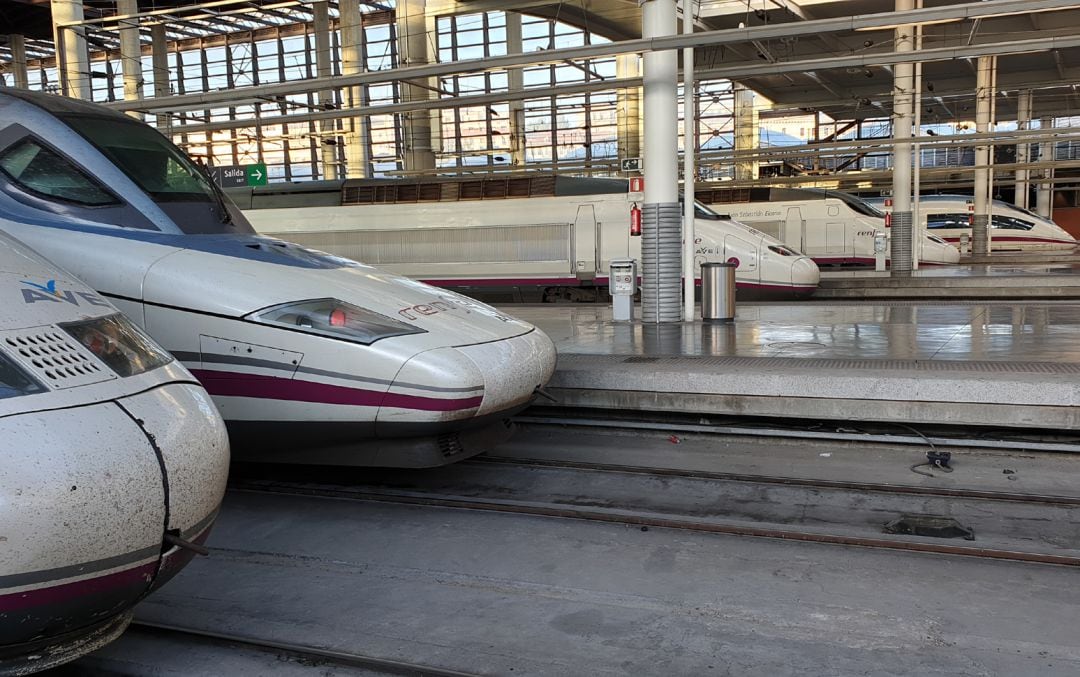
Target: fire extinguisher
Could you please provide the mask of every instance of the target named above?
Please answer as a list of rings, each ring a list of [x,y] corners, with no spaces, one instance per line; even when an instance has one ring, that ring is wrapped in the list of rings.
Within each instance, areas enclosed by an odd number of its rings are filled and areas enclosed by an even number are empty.
[[[635,202],[630,211],[630,236],[641,236],[642,232],[642,212]]]
[[[891,227],[892,217],[891,212],[886,212],[885,214],[884,221],[886,229]]]

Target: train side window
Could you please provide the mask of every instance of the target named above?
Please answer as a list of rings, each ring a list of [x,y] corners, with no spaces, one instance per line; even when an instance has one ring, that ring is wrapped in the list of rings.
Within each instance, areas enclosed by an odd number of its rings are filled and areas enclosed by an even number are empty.
[[[58,154],[28,137],[6,149],[0,155],[0,170],[15,183],[33,194],[76,204],[95,207],[120,204],[119,200],[76,166]]]
[[[939,213],[937,214],[929,214],[927,218],[927,229],[966,229],[971,227],[967,214],[962,214]]]
[[[992,218],[992,228],[999,229],[1018,230],[1029,231],[1034,227],[1034,223],[1021,219],[1013,217],[994,215]]]

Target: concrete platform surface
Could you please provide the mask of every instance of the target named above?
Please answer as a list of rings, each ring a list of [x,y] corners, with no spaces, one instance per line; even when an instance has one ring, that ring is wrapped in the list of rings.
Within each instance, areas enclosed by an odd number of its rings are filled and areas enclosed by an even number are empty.
[[[538,325],[555,341],[561,361],[550,387],[565,405],[652,411],[675,411],[803,418],[943,423],[1080,430],[1080,304],[967,303],[791,304],[739,305],[734,323],[682,323],[661,325],[611,322],[610,307],[565,305],[503,306],[506,311]]]
[[[1045,260],[1032,263],[1030,254],[1021,259],[991,263],[974,263],[951,266],[924,266],[907,277],[893,277],[890,271],[822,269],[820,285],[812,298],[819,299],[846,298],[921,298],[931,299],[957,297],[985,299],[1016,298],[1057,298],[1080,299],[1080,261],[1074,255],[1067,257],[1055,257],[1047,255]]]

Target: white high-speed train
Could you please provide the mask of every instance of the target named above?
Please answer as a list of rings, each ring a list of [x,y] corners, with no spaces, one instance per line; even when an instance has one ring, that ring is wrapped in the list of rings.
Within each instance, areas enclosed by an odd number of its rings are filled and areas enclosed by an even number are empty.
[[[631,211],[642,199],[629,193],[626,180],[577,178],[538,173],[529,175],[488,177],[480,179],[427,178],[414,180],[364,179],[278,184],[252,189],[234,189],[229,192],[259,232],[373,264],[440,286],[465,289],[474,294],[507,291],[517,294],[541,293],[544,299],[595,300],[608,284],[610,260],[617,258],[641,258],[639,237],[631,236]],[[802,298],[814,293],[820,274],[814,262],[765,234],[698,205],[696,223],[697,261],[735,261],[739,298]]]
[[[0,229],[22,240],[89,283],[189,367],[213,397],[227,423],[236,456],[275,461],[415,467],[445,464],[486,449],[510,435],[509,416],[528,405],[554,371],[555,353],[551,340],[536,328],[471,299],[351,261],[255,234],[249,223],[196,164],[157,131],[129,117],[79,100],[4,88],[0,92]]]
[[[789,247],[807,254],[819,265],[874,265],[874,238],[876,233],[888,233],[883,212],[860,198],[841,192],[815,189],[779,188],[758,188],[746,189],[712,188],[703,186],[696,189],[699,199],[722,213],[749,224],[785,242]],[[919,261],[925,264],[956,264],[959,260],[959,251],[935,233],[926,233],[920,242]]]
[[[207,536],[223,496],[228,469],[229,449],[225,427],[209,396],[191,374],[97,293],[10,237],[0,234],[0,583],[0,675],[20,675],[47,669],[89,653],[118,637],[128,625],[134,605],[180,570]]]
[[[1065,251],[1073,249],[1079,244],[1071,235],[1051,220],[1001,200],[992,200],[991,205],[991,233],[992,251]],[[962,235],[972,236],[971,219],[974,202],[972,196],[954,195],[932,195],[919,197],[919,219],[926,230],[950,242],[959,243]],[[884,198],[870,198],[869,202],[886,210]]]

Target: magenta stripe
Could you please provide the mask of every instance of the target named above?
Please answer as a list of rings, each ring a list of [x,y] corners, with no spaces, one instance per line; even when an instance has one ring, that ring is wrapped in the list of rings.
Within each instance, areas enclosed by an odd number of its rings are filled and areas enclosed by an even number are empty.
[[[995,242],[1019,242],[1042,243],[1075,245],[1080,245],[1080,242],[1073,240],[1067,240],[1052,238],[1020,237],[1022,236],[998,236],[994,235],[991,239]],[[961,238],[957,237],[942,237],[949,242],[959,242]]]
[[[472,278],[450,279],[420,279],[424,283],[440,287],[453,286],[495,286],[514,285],[518,286],[539,285],[560,285],[571,284],[576,285],[581,282],[575,277],[568,277],[564,278]]]
[[[12,612],[31,607],[65,602],[77,598],[127,587],[133,588],[132,598],[141,593],[150,583],[158,564],[157,559],[137,567],[105,575],[78,581],[16,593],[0,595],[0,613]]]
[[[382,392],[258,374],[210,370],[190,369],[211,395],[356,406],[385,407],[430,411],[456,411],[476,408],[480,406],[484,396],[450,399],[417,396]]]

